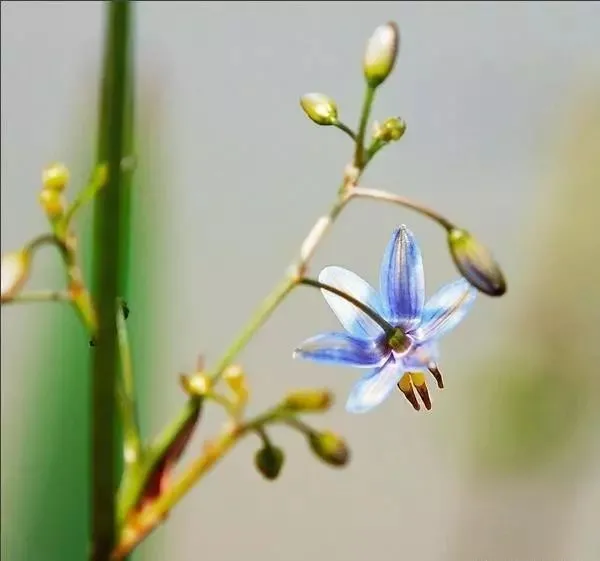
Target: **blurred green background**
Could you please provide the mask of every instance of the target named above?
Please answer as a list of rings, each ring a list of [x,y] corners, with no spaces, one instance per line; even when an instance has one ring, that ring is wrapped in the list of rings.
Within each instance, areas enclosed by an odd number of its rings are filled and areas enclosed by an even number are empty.
[[[499,561],[531,559],[597,561],[600,550],[597,518],[600,501],[600,344],[600,238],[595,228],[600,211],[600,5],[596,3],[204,2],[145,2],[136,4],[137,165],[133,205],[129,319],[145,431],[151,435],[173,416],[183,401],[176,374],[193,367],[199,351],[214,360],[281,273],[308,229],[332,198],[352,148],[344,134],[310,124],[298,106],[300,94],[320,90],[337,99],[343,120],[356,122],[362,95],[361,57],[365,41],[376,25],[394,19],[401,27],[402,45],[396,71],[378,96],[373,118],[401,115],[409,125],[403,141],[385,150],[364,177],[364,185],[397,191],[431,205],[473,231],[492,248],[508,276],[509,291],[503,299],[480,298],[470,317],[444,344],[445,391],[434,393],[431,413],[415,413],[399,395],[368,416],[347,416],[342,406],[356,372],[291,361],[291,350],[305,337],[337,323],[317,292],[298,290],[243,354],[253,387],[252,410],[264,407],[290,388],[326,385],[339,395],[333,412],[318,422],[345,434],[353,449],[353,463],[341,472],[316,463],[299,437],[284,430],[273,434],[289,455],[283,475],[274,485],[263,481],[252,468],[253,439],[245,442],[172,513],[170,520],[141,547],[135,558],[143,561],[260,560]],[[71,311],[48,305],[2,309],[2,521],[2,556],[9,561],[73,561],[85,558],[87,518],[87,352],[84,335]],[[47,227],[36,203],[42,167],[57,159],[70,164],[74,187],[87,179],[95,151],[97,92],[103,33],[102,3],[1,3],[1,250],[12,250]],[[314,268],[339,263],[376,282],[379,261],[392,228],[407,222],[422,242],[429,293],[456,275],[438,227],[417,216],[369,202],[351,207],[316,256]],[[32,287],[58,285],[63,278],[52,253],[37,259]],[[188,454],[193,454],[222,418],[217,413],[204,424]]]

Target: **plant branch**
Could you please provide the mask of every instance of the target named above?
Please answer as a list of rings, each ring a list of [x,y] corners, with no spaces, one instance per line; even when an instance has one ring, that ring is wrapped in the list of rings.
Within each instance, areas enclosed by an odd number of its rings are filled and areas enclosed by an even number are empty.
[[[357,139],[355,132],[348,126],[344,123],[340,121],[336,121],[333,126],[334,126],[349,136],[352,140],[356,142],[356,137]]]
[[[265,322],[292,290],[298,285],[306,270],[311,259],[323,238],[351,198],[345,192],[338,196],[327,214],[319,218],[302,243],[298,258],[290,266],[288,272],[280,282],[261,304],[249,321],[215,367],[212,373],[213,380],[217,381],[239,353],[247,344],[256,332]]]
[[[210,471],[212,467],[225,457],[228,451],[245,436],[251,432],[257,432],[267,425],[279,420],[279,408],[275,407],[267,412],[241,424],[231,423],[213,440],[205,443],[203,453],[191,463],[181,476],[156,500],[132,516],[124,526],[119,543],[112,554],[111,561],[120,561],[126,556],[155,528],[163,521],[169,512],[185,495],[194,484]]]
[[[430,208],[404,197],[390,193],[385,191],[367,188],[357,187],[350,192],[350,198],[365,198],[378,200],[402,206],[418,212],[433,220],[443,227],[443,228],[448,231],[456,227],[454,224],[444,217]]]
[[[33,254],[41,248],[45,246],[54,246],[59,252],[65,267],[65,271],[68,288],[67,289],[69,299],[82,321],[90,336],[94,339],[97,328],[97,321],[96,312],[84,283],[82,273],[77,261],[76,246],[74,235],[69,235],[66,231],[62,232],[58,230],[53,234],[47,234],[41,235],[33,239],[27,246],[28,250]]]
[[[321,289],[334,294],[342,298],[350,303],[360,310],[381,327],[388,336],[393,335],[395,331],[394,327],[372,309],[350,295],[332,286],[326,284],[314,279],[304,277],[300,282],[300,284]]]
[[[81,207],[95,198],[97,194],[106,184],[108,171],[106,165],[98,165],[94,171],[90,180],[84,189],[81,190],[68,208],[62,221],[62,227],[66,230],[70,224],[74,215]]]
[[[9,304],[29,303],[52,302],[70,302],[71,300],[69,293],[64,291],[42,290],[37,291],[32,291],[19,294],[10,299],[3,302],[2,305]]]
[[[356,137],[356,143],[354,161],[354,165],[360,170],[362,170],[367,162],[365,160],[365,151],[364,140],[371,110],[374,101],[376,90],[373,86],[367,85],[364,98],[359,125],[358,133]]]

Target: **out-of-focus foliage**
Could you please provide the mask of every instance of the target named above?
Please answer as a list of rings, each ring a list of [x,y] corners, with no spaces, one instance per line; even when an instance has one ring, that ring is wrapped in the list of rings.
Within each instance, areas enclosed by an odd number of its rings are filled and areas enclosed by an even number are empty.
[[[469,379],[468,401],[472,406],[469,425],[472,429],[471,449],[475,466],[490,472],[534,469],[568,457],[577,466],[584,466],[586,454],[599,439],[598,414],[600,402],[600,379],[598,375],[600,320],[600,237],[598,221],[600,206],[600,103],[600,92],[596,91],[577,110],[562,129],[564,136],[559,142],[557,160],[548,176],[540,178],[538,195],[552,210],[546,214],[529,216],[527,249],[538,259],[527,294],[522,300],[520,313],[511,318],[504,336],[500,338],[494,355],[474,367]]]

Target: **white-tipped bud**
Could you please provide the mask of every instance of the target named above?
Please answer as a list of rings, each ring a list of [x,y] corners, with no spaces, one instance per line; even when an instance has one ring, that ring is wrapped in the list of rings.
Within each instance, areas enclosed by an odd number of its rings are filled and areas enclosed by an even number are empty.
[[[309,93],[301,97],[300,102],[301,106],[308,117],[317,124],[326,126],[338,123],[338,111],[337,106],[334,100],[324,94],[318,93]]]
[[[393,21],[386,24],[379,26],[368,40],[363,61],[364,74],[368,85],[372,88],[379,86],[389,75],[392,71],[395,63],[399,47],[399,31],[397,26]]]

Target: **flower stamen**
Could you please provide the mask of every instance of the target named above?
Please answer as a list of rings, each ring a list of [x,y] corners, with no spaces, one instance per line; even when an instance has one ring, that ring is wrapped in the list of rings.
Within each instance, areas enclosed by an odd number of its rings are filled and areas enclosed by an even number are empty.
[[[427,410],[431,410],[432,405],[429,394],[425,378],[422,372],[412,372],[408,374],[410,375],[411,381],[413,385],[417,391],[424,405]]]
[[[442,375],[436,363],[434,362],[429,362],[427,366],[428,370],[432,374],[436,381],[439,389],[443,389],[444,385]]]
[[[415,394],[412,382],[410,373],[405,373],[400,380],[397,385],[398,389],[403,393],[406,398],[416,411],[420,411],[420,405]]]

